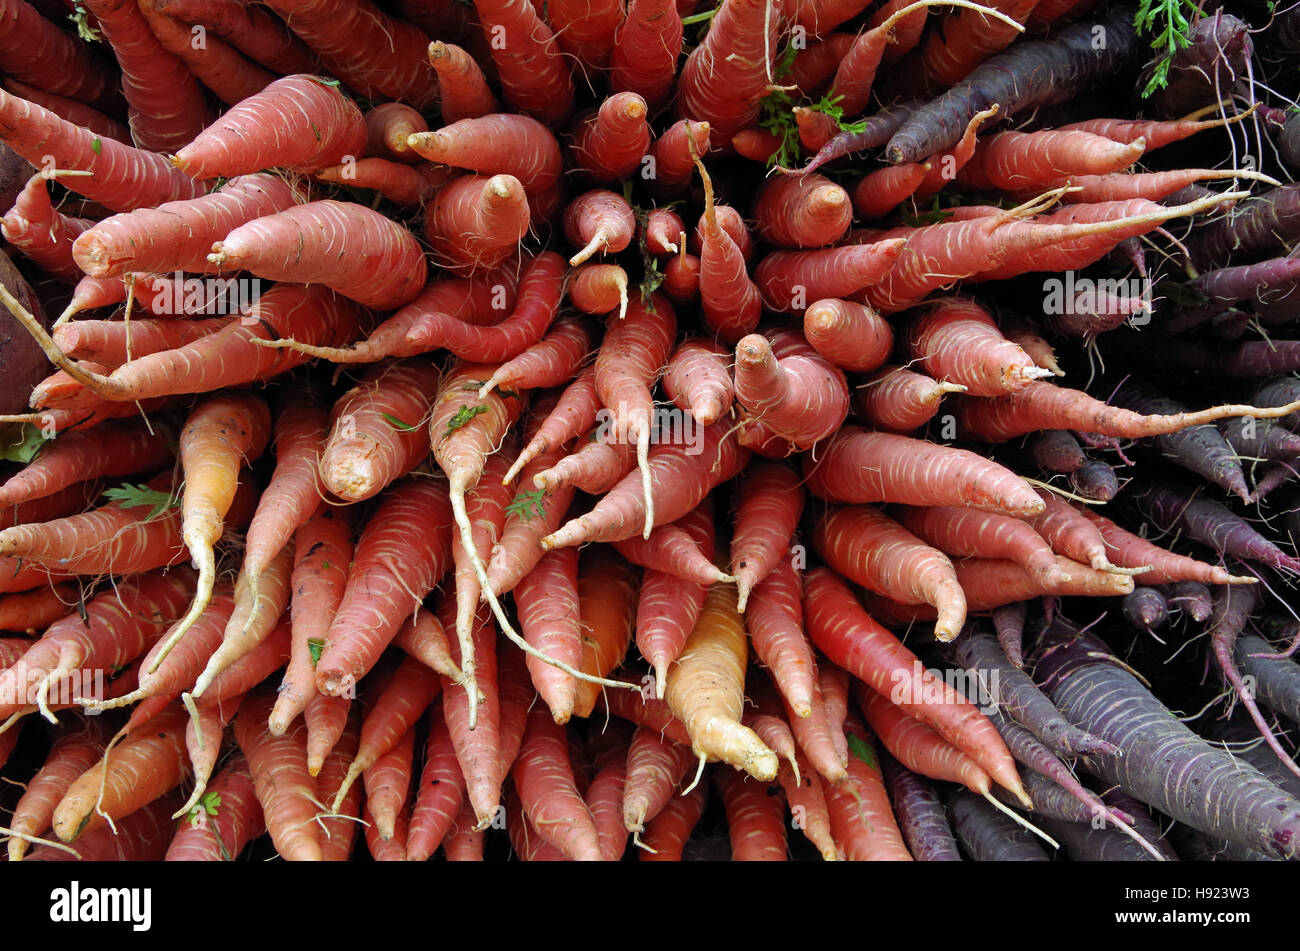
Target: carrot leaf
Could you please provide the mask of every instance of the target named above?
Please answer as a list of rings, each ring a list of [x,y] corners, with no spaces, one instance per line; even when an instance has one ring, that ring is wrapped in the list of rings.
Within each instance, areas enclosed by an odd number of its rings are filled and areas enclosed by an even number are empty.
[[[212,791],[204,794],[190,811],[187,817],[193,827],[198,827],[204,823],[207,816],[217,816],[221,803],[221,797],[219,793]]]
[[[91,144],[91,150],[97,155],[102,155],[102,140],[98,137],[93,137]]]
[[[151,506],[151,510],[146,517],[146,521],[155,518],[169,508],[180,507],[179,499],[170,493],[152,489],[143,484],[132,485],[125,482],[122,486],[106,490],[102,495],[111,501],[119,503],[122,508],[130,508],[144,506]]]
[[[307,640],[310,657],[313,668],[317,666],[325,645],[325,640],[322,638],[311,638]]]
[[[1159,89],[1167,88],[1168,76],[1174,53],[1190,45],[1189,33],[1191,26],[1187,14],[1196,12],[1197,6],[1189,0],[1140,0],[1135,19],[1135,26],[1139,35],[1146,33],[1152,34],[1151,46],[1158,58],[1152,68],[1152,75],[1141,95],[1146,98]]]
[[[477,416],[487,411],[487,406],[479,404],[475,405],[466,404],[461,406],[448,422],[447,428],[442,436],[443,440],[450,437],[455,431],[465,426]]]
[[[522,491],[516,494],[513,500],[506,508],[506,512],[516,516],[525,522],[529,521],[534,517],[542,517],[546,515],[543,500],[545,494],[544,490],[538,490],[533,492]]]
[[[41,427],[31,423],[23,423],[13,434],[13,438],[0,438],[0,459],[25,464],[31,462],[38,454],[48,440]]]
[[[846,738],[849,750],[853,755],[873,769],[877,768],[877,762],[873,751],[869,745],[860,738],[850,733]]]
[[[99,32],[94,29],[90,24],[87,11],[80,3],[76,3],[73,8],[74,12],[67,16],[74,23],[79,38],[88,42],[101,42],[102,38]]]
[[[397,430],[407,432],[416,430],[419,426],[406,423],[400,419],[387,413],[381,413],[382,418]]]

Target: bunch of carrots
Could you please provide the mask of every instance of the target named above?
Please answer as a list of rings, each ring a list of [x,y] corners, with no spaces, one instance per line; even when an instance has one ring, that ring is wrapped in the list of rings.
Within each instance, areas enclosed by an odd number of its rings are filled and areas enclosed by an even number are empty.
[[[1300,55],[1300,14],[1244,20],[1206,3],[1185,42],[1152,51],[1150,10],[1086,0],[473,0],[79,0],[0,0],[0,143],[25,176],[2,225],[15,276],[0,283],[11,346],[35,346],[49,363],[5,411],[0,497],[0,708],[0,826],[10,860],[483,859],[1145,860],[1300,857],[1299,618],[1287,603],[1300,541],[1300,340],[1293,336],[1300,274],[1300,185],[1287,183],[1288,89],[1264,84]]]

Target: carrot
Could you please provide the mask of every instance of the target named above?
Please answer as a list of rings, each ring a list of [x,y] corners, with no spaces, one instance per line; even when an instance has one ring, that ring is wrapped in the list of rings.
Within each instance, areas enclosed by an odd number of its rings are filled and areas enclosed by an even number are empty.
[[[14,809],[5,832],[9,836],[8,857],[10,862],[21,861],[29,847],[29,839],[43,834],[48,829],[56,806],[73,782],[101,758],[109,734],[101,720],[91,717],[76,721],[76,727],[63,730],[55,740],[43,764],[31,779]]]
[[[237,50],[218,37],[204,37],[202,44],[197,44],[190,27],[168,15],[160,9],[166,0],[139,0],[139,9],[162,49],[179,59],[197,79],[227,105],[233,105],[262,90],[276,78],[271,72],[248,60]]]
[[[443,698],[435,698],[429,709],[429,725],[422,771],[418,782],[415,802],[412,810],[405,843],[408,858],[414,861],[423,861],[433,854],[447,835],[461,808],[465,794],[465,786],[443,710]]]
[[[393,749],[376,760],[375,764],[364,772],[365,804],[379,839],[386,842],[396,839],[401,847],[401,860],[405,860],[405,846],[408,830],[407,802],[412,774],[416,731],[410,728]]]
[[[151,673],[148,669],[167,641],[167,634],[156,640],[144,656],[136,688],[111,700],[98,701],[86,700],[84,704],[87,710],[101,710],[119,707],[141,700],[152,700],[165,706],[192,686],[211,656],[221,643],[225,627],[235,609],[233,589],[227,582],[217,586],[207,608],[158,668]],[[132,714],[127,726],[132,729],[143,724],[146,715],[140,712],[145,705],[141,704]]]
[[[356,106],[331,85],[314,76],[299,74],[280,78],[255,95],[232,107],[223,117],[175,153],[174,165],[196,179],[241,176],[274,166],[304,173],[337,164],[349,155],[356,158],[364,155],[366,136],[364,117]]]
[[[782,456],[808,448],[835,431],[847,416],[849,405],[848,385],[842,371],[824,358],[798,332],[778,331],[770,339],[758,334],[747,335],[736,346],[735,381],[736,402],[743,408],[740,444],[765,455]]]
[[[1029,572],[1047,583],[1056,578],[1059,569],[1053,548],[1033,527],[1021,520],[997,514],[950,506],[936,507],[908,507],[895,512],[900,524],[929,544],[951,556],[1007,559],[1016,562]]]
[[[858,392],[854,401],[854,408],[859,417],[874,428],[902,433],[912,432],[924,426],[938,412],[940,400],[948,393],[964,392],[966,388],[961,384],[937,381],[925,375],[900,366],[886,366],[879,369]]]
[[[88,0],[85,9],[96,17],[99,29],[113,52],[122,71],[121,90],[130,107],[130,121],[133,137],[140,147],[154,151],[172,152],[198,135],[211,117],[201,88],[184,63],[160,43],[138,5],[121,0]]]
[[[407,478],[387,488],[358,538],[346,588],[330,626],[316,668],[316,689],[327,696],[343,696],[371,668],[398,631],[402,621],[437,584],[450,566],[452,522],[446,487],[440,480]]]
[[[419,660],[427,666],[457,683],[461,682],[462,674],[451,657],[450,646],[443,628],[436,616],[426,610],[419,609],[413,618],[405,622],[393,641],[393,645]]]
[[[109,421],[90,429],[69,434],[46,445],[35,458],[0,486],[0,508],[51,496],[79,482],[110,476],[122,476],[155,470],[169,463],[173,457],[169,442],[173,435],[174,420],[164,419],[156,423],[158,429],[152,429],[141,420]]]
[[[997,116],[1001,106],[995,103],[987,109],[976,113],[970,119],[961,140],[951,149],[935,156],[925,163],[927,171],[921,183],[915,190],[916,200],[929,198],[942,191],[949,181],[954,180],[977,153],[977,134],[983,124]],[[916,162],[912,164],[892,167],[899,170],[915,167]]]
[[[411,233],[386,217],[356,204],[328,200],[301,205],[246,223],[213,244],[207,260],[221,268],[246,269],[266,279],[304,283],[319,282],[367,306],[383,309],[397,308],[415,298],[426,281],[426,268],[423,254]]]
[[[580,560],[577,582],[579,613],[582,630],[582,660],[580,670],[603,679],[623,660],[632,639],[636,609],[638,580],[635,571],[628,563],[606,551],[591,549],[586,560]],[[591,717],[600,693],[600,686],[587,679],[577,684],[573,712],[579,717]]]
[[[474,828],[472,810],[467,802],[456,818],[455,826],[444,841],[444,852],[448,861],[484,861],[485,833]]]
[[[708,792],[697,784],[695,788],[688,790],[679,796],[674,796],[659,815],[649,822],[644,839],[641,844],[644,851],[639,857],[640,861],[681,861],[686,844],[704,811]]]
[[[887,167],[870,172],[859,181],[852,193],[852,209],[860,219],[869,220],[883,218],[914,195],[921,197],[920,190],[934,167],[931,162]]]
[[[207,189],[173,168],[163,156],[104,138],[61,118],[54,112],[0,89],[0,138],[20,156],[44,168],[45,156],[52,157],[56,168],[92,171],[92,176],[78,178],[73,188],[77,193],[114,211],[127,211],[143,207],[152,207],[163,202],[198,197]]]
[[[270,734],[265,727],[273,702],[273,695],[264,690],[247,696],[235,721],[234,734],[237,743],[247,758],[257,797],[262,806],[267,828],[277,852],[288,861],[321,861],[321,847],[314,819],[316,814],[317,781],[307,770],[306,727],[299,723],[281,738]]]
[[[544,554],[532,570],[523,576],[514,588],[516,608],[524,637],[540,651],[575,668],[582,666],[584,651],[578,584],[578,557],[576,549],[561,549]],[[566,723],[572,715],[577,696],[577,685],[574,677],[531,656],[526,659],[530,675],[538,691],[557,723]]]
[[[162,634],[181,611],[195,574],[186,568],[167,574],[153,572],[119,584],[117,591],[110,589],[85,602],[85,621],[78,612],[51,623],[40,639],[32,643],[14,665],[0,674],[0,696],[10,701],[0,705],[0,713],[7,717],[24,705],[21,699],[30,696],[30,686],[36,686],[36,703],[50,722],[56,722],[46,706],[49,693],[67,690],[64,682],[77,671],[122,667],[143,653],[153,639]]]
[[[687,775],[696,759],[688,748],[662,738],[654,730],[638,725],[629,743],[622,810],[624,827],[635,835],[634,841],[640,844],[639,834],[645,831],[645,827],[669,805],[674,790]]]
[[[63,842],[74,842],[82,834],[108,825],[159,798],[177,786],[189,772],[183,742],[186,713],[181,705],[175,704],[152,721],[149,730],[129,736],[101,760],[74,780],[56,806],[51,821],[53,831]]]
[[[313,647],[321,646],[342,596],[352,555],[351,519],[342,511],[324,506],[294,531],[293,540],[294,563],[290,580],[293,593],[291,600],[292,644],[290,659],[267,726],[274,735],[283,735],[289,725],[306,707],[316,693]],[[252,576],[247,555],[243,571],[252,585]]]
[[[273,0],[267,3],[320,58],[326,69],[359,95],[372,99],[390,98],[407,103],[418,109],[427,109],[436,104],[438,87],[434,74],[425,57],[428,39],[417,27],[404,20],[391,16],[367,0],[344,2],[340,0]]]
[[[941,801],[934,789],[927,781],[903,767],[886,751],[880,751],[880,762],[888,793],[907,848],[917,861],[962,861],[961,857]]]
[[[807,251],[776,251],[765,256],[755,269],[754,280],[767,307],[780,312],[802,314],[811,303],[826,299],[836,299],[854,296],[876,283],[886,279],[905,250],[905,242],[896,238],[863,245],[851,245]]]
[[[421,114],[409,105],[397,102],[380,103],[367,111],[363,115],[367,131],[366,155],[414,165],[419,162],[419,156],[409,148],[408,139],[410,135],[428,131],[427,123]],[[442,105],[444,113],[448,105],[444,98]]]
[[[543,338],[500,366],[479,391],[483,396],[496,387],[514,390],[529,390],[557,386],[570,381],[589,352],[594,340],[589,322],[571,318],[560,318]]]
[[[615,42],[615,31],[624,20],[622,3],[615,0],[598,0],[594,3],[587,0],[556,0],[546,8],[546,17],[555,33],[557,41],[562,51],[575,59],[578,65],[587,70],[602,69],[608,66],[611,52]]]
[[[934,632],[939,641],[949,641],[959,633],[965,619],[966,600],[950,560],[939,551],[927,545],[896,522],[869,506],[853,506],[833,510],[817,522],[814,543],[831,568],[858,584],[904,603],[925,603],[935,606],[939,616]]]
[[[670,99],[676,79],[677,61],[682,48],[683,26],[672,0],[629,0],[625,17],[614,32],[610,55],[609,87],[614,92],[628,91],[640,95],[651,109],[656,111]]]
[[[654,176],[650,180],[651,192],[659,199],[671,199],[679,196],[686,191],[696,170],[694,158],[708,150],[711,130],[709,123],[691,119],[682,119],[669,127],[652,142],[650,152],[653,159]]]
[[[738,446],[728,424],[722,420],[704,428],[700,445],[694,450],[687,445],[656,445],[649,455],[647,471],[650,483],[661,488],[653,519],[654,524],[664,524],[675,520],[697,506],[711,489],[732,477],[743,468],[750,453]],[[591,512],[570,521],[542,540],[543,547],[550,549],[593,541],[614,541],[631,537],[648,521],[641,480],[635,473],[629,473],[599,501]]]
[[[646,250],[657,258],[679,253],[681,249],[678,242],[679,236],[685,232],[684,220],[671,207],[651,208],[646,214],[645,221],[642,228],[642,236],[646,243]]]
[[[120,82],[104,59],[84,43],[80,43],[46,19],[30,4],[21,0],[7,0],[0,9],[0,70],[20,82],[59,96],[102,107],[114,105],[119,96]],[[31,55],[35,48],[43,52],[39,58]]]
[[[874,747],[862,727],[854,721],[848,728],[852,752],[849,759],[850,780],[841,786],[827,785],[825,791],[834,839],[849,861],[906,861],[911,859],[890,808]]]
[[[631,208],[621,196],[607,190],[592,190],[574,199],[567,207],[564,218],[564,233],[569,242],[582,249],[568,260],[570,265],[576,267],[595,254],[616,253],[625,250],[630,244],[635,233],[636,223]]]
[[[945,739],[971,756],[997,782],[1024,800],[1023,792],[1009,753],[990,722],[971,704],[924,669],[913,655],[861,608],[845,583],[827,568],[816,568],[805,582],[804,607],[810,639],[830,660],[884,695],[898,694],[899,701],[913,716],[937,730]],[[939,702],[925,702],[923,696]]]
[[[517,178],[533,200],[552,189],[559,180],[564,166],[557,138],[543,124],[525,115],[493,114],[481,117],[464,118],[436,130],[412,135],[408,140],[409,146],[427,160],[488,175],[507,174]]]
[[[12,78],[5,78],[2,83],[3,87],[14,95],[47,109],[74,125],[85,128],[102,138],[109,138],[129,146],[132,141],[128,127],[95,107],[76,100],[25,84]]]
[[[775,778],[778,765],[776,754],[766,747],[753,732],[739,723],[743,712],[743,674],[747,650],[740,616],[735,609],[735,588],[726,584],[716,584],[710,588],[700,618],[667,677],[665,698],[674,715],[684,723],[691,738],[692,748],[702,767],[706,759],[720,760],[742,769],[761,781],[770,781]]]
[[[248,57],[278,74],[287,74],[311,72],[317,67],[317,57],[274,14],[238,0],[154,0],[161,12],[195,25],[199,25],[225,39]]]
[[[527,0],[476,0],[475,4],[481,27],[486,35],[500,38],[490,45],[490,53],[499,73],[504,100],[517,110],[554,126],[562,124],[572,112],[574,103],[574,88],[569,66],[562,54],[556,36]]]
[[[787,848],[785,829],[785,806],[780,788],[749,781],[745,776],[728,772],[714,772],[714,779],[721,792],[728,825],[732,861],[785,861]]]
[[[935,730],[921,721],[910,716],[897,705],[859,683],[855,688],[854,695],[859,710],[874,734],[893,757],[906,768],[930,779],[958,783],[980,795],[990,794],[992,779],[969,755],[947,741]]]
[[[428,46],[428,60],[437,74],[440,94],[440,109],[445,125],[466,118],[475,118],[499,112],[499,105],[488,84],[481,69],[469,52],[456,45],[435,41]],[[411,128],[408,135],[429,131],[425,128]],[[402,148],[407,150],[406,138],[402,138]]]
[[[759,460],[746,468],[736,506],[734,535],[731,546],[731,570],[736,579],[738,595],[738,610],[744,613],[750,592],[782,561],[797,526],[803,507],[804,495],[795,472],[788,465]]]
[[[169,634],[168,644],[154,659],[150,670],[156,670],[169,651],[203,612],[211,598],[216,572],[214,547],[224,531],[224,518],[233,505],[240,466],[260,457],[270,437],[270,414],[264,400],[249,394],[210,397],[192,411],[180,433],[180,461],[186,480],[181,500],[181,531],[186,547],[199,571],[198,588],[189,613]]]
[[[718,581],[732,581],[736,580],[713,564],[711,553],[705,551],[696,540],[711,534],[710,529],[714,522],[712,498],[707,498],[699,506],[674,523],[656,528],[648,539],[633,538],[613,543],[613,547],[628,561],[645,569],[664,573],[705,586]]]
[[[817,690],[815,658],[803,632],[802,586],[793,566],[782,558],[753,591],[753,604],[747,615],[746,625],[756,654],[768,670],[786,705],[797,719],[811,718]]]
[[[440,375],[436,367],[421,361],[403,361],[384,364],[367,374],[336,403],[331,414],[333,426],[322,447],[317,465],[322,484],[337,497],[353,502],[371,498],[396,479],[405,475],[428,454],[428,446],[422,424],[438,387]]]
[[[964,399],[959,403],[957,417],[959,430],[969,438],[985,442],[1002,442],[1039,429],[1069,429],[1122,438],[1141,438],[1174,432],[1229,416],[1248,416],[1265,419],[1283,416],[1300,408],[1300,402],[1280,407],[1260,407],[1232,404],[1172,415],[1145,415],[1105,404],[1082,392],[1039,381],[1030,383],[1018,393],[989,399]]]
[[[1287,554],[1253,528],[1250,524],[1218,502],[1175,487],[1148,486],[1133,498],[1138,510],[1163,532],[1176,531],[1213,548],[1223,556],[1230,556],[1244,560],[1256,560],[1282,571],[1294,572],[1300,570],[1300,560]]]
[[[313,777],[318,776],[324,766],[326,760],[345,731],[351,711],[352,700],[348,695],[334,697],[317,692],[309,701],[303,713],[303,720],[306,730],[306,752],[308,773]]]
[[[261,173],[236,177],[219,190],[195,199],[165,203],[153,209],[141,209],[107,218],[83,233],[72,246],[77,265],[87,274],[98,277],[113,277],[132,271],[168,272],[178,270],[202,273],[215,270],[206,260],[212,245],[243,223],[290,208],[295,202],[295,192],[276,175]]]
[[[437,261],[444,267],[454,272],[468,274],[479,268],[494,268],[504,263],[516,250],[530,228],[528,202],[522,183],[512,176],[499,174],[488,178],[476,175],[462,176],[438,191],[432,198],[426,219],[426,234]]]
[[[690,54],[680,73],[677,86],[677,115],[707,121],[711,127],[711,139],[715,148],[724,148],[735,132],[757,124],[761,102],[773,80],[771,71],[777,52],[781,13],[764,0],[731,0],[718,9],[702,42]]]
[[[511,771],[525,814],[544,840],[574,860],[601,861],[599,835],[590,812],[575,786],[567,745],[561,727],[542,711],[535,709],[529,714],[523,745]]]
[[[265,821],[260,804],[257,799],[248,761],[243,755],[235,755],[208,786],[208,799],[193,812],[184,818],[169,846],[165,857],[166,861],[234,861],[250,842],[260,837],[265,832]]]
[[[1130,533],[1109,519],[1085,508],[1081,512],[1095,528],[1103,541],[1107,558],[1111,555],[1129,571],[1135,571],[1134,580],[1145,584],[1185,581],[1197,581],[1207,584],[1226,584],[1253,583],[1256,579],[1231,575],[1225,568],[1209,564],[1165,550],[1138,536]]]
[[[852,209],[848,192],[841,186],[820,175],[813,174],[796,177],[778,177],[770,179],[761,186],[756,195],[753,212],[759,234],[772,246],[785,248],[814,248],[836,243],[847,233],[852,217]]]
[[[628,296],[628,277],[623,268],[612,264],[588,264],[580,265],[573,273],[567,289],[571,304],[578,310],[587,314],[606,314],[617,309],[621,318],[626,315]]]
[[[972,300],[950,298],[924,310],[910,325],[908,344],[911,356],[927,374],[938,379],[947,379],[964,386],[972,396],[994,396],[1022,390],[1029,382],[1051,372],[1035,366],[1026,352],[1000,334],[991,315]]]
[[[81,861],[95,862],[126,861],[161,862],[174,832],[174,823],[168,818],[181,796],[175,792],[133,812],[117,823],[116,833],[110,828],[101,828],[78,840],[75,852]],[[72,861],[68,853],[51,845],[43,845],[34,850],[25,861]]]
[[[647,102],[634,92],[616,92],[605,100],[595,113],[579,119],[575,127],[570,162],[585,178],[600,184],[616,183],[631,177],[641,168],[643,157],[648,154],[651,138],[651,131],[647,121]]]
[[[673,350],[662,377],[664,392],[680,409],[687,411],[700,423],[707,426],[723,416],[730,409],[734,396],[734,389],[728,368],[729,354],[724,348],[698,337],[692,337],[682,342]]]
[[[65,358],[45,331],[6,290],[0,287],[0,303],[4,303],[35,338],[54,363],[97,395],[109,400],[134,400],[184,393],[206,392],[269,378],[305,362],[304,354],[279,354],[252,342],[267,336],[288,336],[310,344],[336,345],[354,334],[359,317],[356,306],[322,287],[279,284],[261,296],[246,318],[182,347],[141,357],[105,375],[91,371]]]
[[[561,491],[577,489],[592,495],[600,495],[606,493],[636,469],[636,447],[631,442],[610,440],[603,427],[599,426],[591,430],[573,453],[559,456],[548,467],[536,471],[532,478],[534,487],[548,494],[557,494]],[[561,517],[569,511],[566,503]]]
[[[409,734],[413,742],[412,728],[441,689],[438,674],[413,658],[407,657],[401,662],[366,716],[361,728],[360,745],[347,768],[333,800],[332,810],[336,813],[357,778],[376,764]]]
[[[734,342],[754,330],[760,318],[763,303],[759,288],[748,275],[744,252],[732,236],[720,223],[714,203],[712,180],[700,159],[692,151],[692,156],[703,180],[705,193],[705,211],[700,223],[700,294],[704,319],[714,333],[728,343]]]
[[[15,593],[0,599],[0,630],[15,631],[36,634],[51,623],[65,616],[78,600],[79,591],[74,585],[64,584],[40,589],[30,593]]]
[[[548,494],[520,490],[506,508],[505,526],[490,553],[487,569],[490,588],[498,595],[514,589],[545,555],[539,543],[541,538],[558,528],[564,518],[574,491],[566,486]],[[532,484],[532,475],[546,470],[561,459],[563,450],[558,448],[546,452],[524,467],[521,481],[526,486]],[[533,417],[528,433],[536,432],[541,418]]]
[[[59,326],[53,333],[54,342],[69,358],[95,363],[109,369],[116,368],[137,357],[183,346],[224,328],[233,318],[229,316],[189,320],[156,319],[108,320],[81,320]]]
[[[63,215],[54,206],[49,196],[47,181],[59,172],[48,174],[43,172],[35,174],[17,195],[13,206],[0,221],[0,232],[7,241],[49,274],[69,282],[78,280],[81,276],[73,258],[72,249],[76,238],[94,223],[88,220]]]
[[[847,425],[828,441],[820,460],[804,462],[808,487],[816,496],[839,502],[893,502],[914,505],[960,505],[1028,518],[1044,510],[1044,503],[1029,485],[1009,470],[971,452],[886,433],[872,433]]]

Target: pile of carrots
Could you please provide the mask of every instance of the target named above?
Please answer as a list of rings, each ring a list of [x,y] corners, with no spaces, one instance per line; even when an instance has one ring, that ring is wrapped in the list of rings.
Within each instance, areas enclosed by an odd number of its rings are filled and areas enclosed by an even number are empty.
[[[23,171],[2,228],[13,271],[0,285],[11,348],[34,346],[48,363],[30,381],[11,372],[0,466],[0,830],[11,860],[430,860],[783,860],[1300,858],[1299,621],[1286,590],[1300,570],[1299,385],[1300,185],[1289,183],[1300,11],[1240,18],[1210,2],[1192,16],[1186,45],[1152,50],[1147,13],[1095,0],[473,0],[0,0],[0,158]]]

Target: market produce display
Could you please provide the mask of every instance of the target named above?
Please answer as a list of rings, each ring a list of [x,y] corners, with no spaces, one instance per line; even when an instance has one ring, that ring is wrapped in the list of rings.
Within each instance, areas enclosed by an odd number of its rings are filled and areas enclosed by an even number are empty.
[[[1260,2],[973,0],[0,0],[0,369],[0,830],[10,860],[228,860],[1288,860],[1300,858],[1300,619],[1290,594],[1300,569],[1300,83],[1300,9]]]

